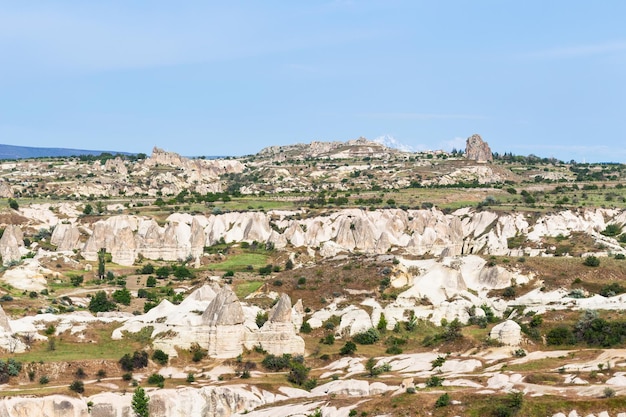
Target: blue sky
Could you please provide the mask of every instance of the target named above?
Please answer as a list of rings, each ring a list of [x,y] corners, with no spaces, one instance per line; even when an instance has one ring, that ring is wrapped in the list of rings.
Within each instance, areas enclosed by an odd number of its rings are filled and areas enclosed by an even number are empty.
[[[414,150],[463,148],[466,137],[478,132],[494,151],[554,157],[565,160],[626,162],[626,1],[531,0],[385,1],[132,1],[103,2],[63,1],[0,1],[0,143],[29,146],[62,147],[150,153],[154,145],[185,155],[241,155],[255,153],[265,146],[389,135]]]

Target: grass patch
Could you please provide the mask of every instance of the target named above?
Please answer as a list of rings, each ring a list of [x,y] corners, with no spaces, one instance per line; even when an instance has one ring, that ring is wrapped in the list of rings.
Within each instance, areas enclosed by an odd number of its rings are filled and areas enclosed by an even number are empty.
[[[234,291],[238,298],[242,299],[258,290],[265,282],[256,280],[254,281],[247,281],[236,285]]]
[[[226,261],[209,265],[207,269],[211,270],[225,271],[227,270],[240,271],[248,271],[250,266],[257,269],[266,265],[267,264],[268,256],[264,254],[256,253],[243,253],[230,256]]]
[[[92,342],[78,342],[71,340],[63,334],[55,339],[55,350],[48,350],[49,346],[47,342],[43,341],[34,344],[29,352],[14,355],[16,359],[23,362],[49,362],[106,359],[117,360],[125,353],[144,348],[144,346],[136,340],[124,338],[121,340],[115,340],[111,339],[112,331],[120,325],[114,324],[89,329],[86,339]]]

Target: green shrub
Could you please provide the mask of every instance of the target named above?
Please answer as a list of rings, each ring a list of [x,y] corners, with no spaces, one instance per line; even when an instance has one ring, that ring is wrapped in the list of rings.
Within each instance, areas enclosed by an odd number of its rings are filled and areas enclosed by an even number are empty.
[[[347,341],[344,345],[340,350],[339,353],[342,355],[350,355],[355,353],[357,349],[357,347],[355,343],[351,341]]]
[[[450,401],[451,403],[450,397],[448,393],[444,393],[437,399],[435,403],[435,407],[438,408],[444,407],[450,405]]]
[[[592,267],[596,267],[600,265],[600,260],[595,256],[591,255],[584,258],[583,264],[586,266]]]
[[[426,382],[426,386],[429,387],[437,387],[442,386],[444,380],[445,379],[441,377],[434,375],[436,376],[431,376]]]
[[[149,376],[147,381],[149,384],[156,385],[163,384],[165,379],[162,375],[154,373]]]
[[[84,384],[83,382],[79,380],[76,380],[70,384],[69,388],[73,391],[80,394],[80,393],[84,393],[85,389],[84,388]]]
[[[373,328],[371,328],[364,332],[360,333],[353,336],[353,340],[357,343],[364,345],[370,345],[375,343],[380,340],[380,334],[378,330]]]
[[[169,359],[169,355],[159,349],[158,349],[156,350],[155,350],[152,356],[152,360],[153,360],[161,365],[165,365],[168,363]]]

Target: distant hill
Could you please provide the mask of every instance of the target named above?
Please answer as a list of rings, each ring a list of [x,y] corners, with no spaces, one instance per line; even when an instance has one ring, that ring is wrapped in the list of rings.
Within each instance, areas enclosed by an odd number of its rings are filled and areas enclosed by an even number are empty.
[[[62,148],[29,147],[0,144],[0,159],[21,159],[47,157],[61,157],[83,155],[99,155],[103,153],[120,154],[130,155],[133,153],[113,151],[87,150]]]

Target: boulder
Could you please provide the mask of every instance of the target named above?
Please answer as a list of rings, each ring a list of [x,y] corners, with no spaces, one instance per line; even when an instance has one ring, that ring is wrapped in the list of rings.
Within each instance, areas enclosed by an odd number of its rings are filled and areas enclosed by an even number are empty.
[[[521,327],[515,322],[511,320],[507,320],[495,326],[494,326],[490,333],[490,338],[496,340],[505,345],[512,346],[518,346],[521,342]]]

